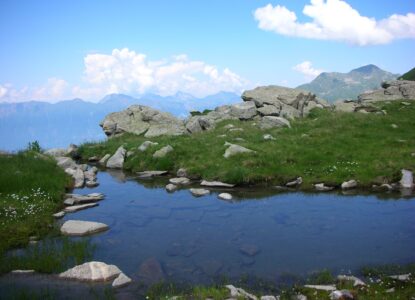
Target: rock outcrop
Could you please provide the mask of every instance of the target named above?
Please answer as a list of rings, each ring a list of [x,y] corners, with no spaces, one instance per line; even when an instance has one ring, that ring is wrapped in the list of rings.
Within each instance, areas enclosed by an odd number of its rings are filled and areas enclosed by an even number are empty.
[[[66,271],[59,274],[60,278],[68,279],[72,279],[82,281],[89,281],[93,282],[110,280],[118,276],[122,272],[117,266],[113,265],[109,265],[102,262],[98,262],[92,261],[94,262],[88,262],[81,265],[76,266]]]
[[[383,87],[380,89],[361,94],[358,98],[359,102],[367,102],[388,101],[408,99],[415,99],[415,81],[395,80],[396,81],[391,81],[383,84]]]
[[[138,105],[133,105],[125,110],[108,114],[100,124],[107,136],[110,137],[116,136],[127,132],[139,135],[143,134],[147,137],[154,137],[162,135],[183,135],[186,131],[183,121],[168,113],[162,112],[146,106]]]

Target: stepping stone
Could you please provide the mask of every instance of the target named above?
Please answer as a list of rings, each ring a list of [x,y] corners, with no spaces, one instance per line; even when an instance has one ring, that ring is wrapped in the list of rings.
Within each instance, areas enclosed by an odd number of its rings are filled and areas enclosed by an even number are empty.
[[[198,197],[199,197],[210,194],[210,191],[206,189],[191,188],[190,191],[193,196]]]
[[[61,218],[65,216],[65,212],[64,211],[60,211],[60,212],[53,214],[53,218],[54,217],[58,219]]]
[[[235,186],[234,184],[229,184],[217,181],[208,181],[204,180],[199,184],[203,186],[214,187],[224,187],[231,188]]]
[[[319,290],[326,291],[334,291],[336,290],[336,286],[334,285],[306,285],[303,287],[307,288]]]
[[[109,226],[105,224],[96,222],[85,221],[75,220],[70,220],[65,222],[62,226],[60,230],[62,234],[72,236],[82,236],[89,235],[108,230]]]
[[[137,172],[137,173],[139,176],[139,178],[150,178],[158,176],[166,175],[169,172],[167,171],[145,171],[141,172]]]
[[[89,203],[87,204],[77,205],[66,207],[64,210],[64,212],[69,213],[75,212],[81,210],[93,207],[98,206],[98,203]]]
[[[166,185],[165,189],[169,192],[171,193],[177,190],[179,188],[175,185],[170,183]]]
[[[188,178],[184,177],[176,177],[178,178],[173,178],[169,179],[169,181],[171,184],[178,185],[186,185],[190,183],[190,180]]]
[[[105,263],[92,261],[93,262],[88,262],[81,265],[76,266],[66,271],[59,274],[60,278],[68,279],[72,279],[82,281],[88,281],[92,282],[107,281],[112,279],[118,276],[122,272],[117,266],[113,265],[109,265]]]

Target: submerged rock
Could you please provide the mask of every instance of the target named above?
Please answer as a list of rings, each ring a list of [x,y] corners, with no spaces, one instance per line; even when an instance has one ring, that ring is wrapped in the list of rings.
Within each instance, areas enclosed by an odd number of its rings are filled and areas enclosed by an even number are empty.
[[[260,249],[255,245],[249,244],[245,244],[241,246],[240,249],[239,249],[242,254],[249,256],[253,256],[257,255],[260,251]]]
[[[89,235],[97,233],[108,230],[109,229],[108,225],[102,223],[86,221],[74,220],[68,220],[62,225],[60,230],[62,234],[72,236],[82,236]]]
[[[139,268],[138,273],[139,278],[144,282],[148,284],[154,284],[163,281],[165,277],[165,274],[159,262],[154,258],[149,258],[142,263]]]
[[[107,281],[112,279],[118,276],[122,272],[117,266],[113,265],[109,265],[105,263],[101,262],[91,261],[93,262],[88,262],[81,265],[76,266],[66,271],[59,274],[60,278],[77,280],[84,281],[90,281],[94,282],[101,281]]]

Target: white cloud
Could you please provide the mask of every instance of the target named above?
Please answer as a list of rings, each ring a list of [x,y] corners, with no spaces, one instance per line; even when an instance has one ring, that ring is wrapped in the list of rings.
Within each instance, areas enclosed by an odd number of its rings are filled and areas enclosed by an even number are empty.
[[[246,87],[247,81],[235,73],[226,68],[221,70],[214,66],[201,61],[190,60],[187,55],[181,54],[168,59],[164,59],[160,61],[154,61],[148,60],[146,55],[125,48],[123,49],[114,49],[111,54],[90,54],[85,57],[84,61],[85,65],[84,80],[87,85],[85,88],[79,86],[73,87],[73,93],[80,95],[86,95],[98,97],[111,93],[128,93],[139,94],[150,92],[162,95],[171,95],[180,91],[201,97],[223,91],[240,92]]]
[[[294,70],[299,72],[305,75],[307,79],[313,79],[323,72],[323,70],[316,69],[312,67],[312,63],[309,61],[305,61],[293,67]]]
[[[41,86],[30,88],[26,87],[18,88],[12,87],[14,86],[10,84],[0,85],[0,101],[9,102],[18,102],[30,100],[41,100],[51,102],[55,102],[63,99],[62,97],[68,96],[67,91],[68,84],[65,80],[56,78],[49,78],[46,83]]]
[[[410,13],[403,15],[399,15],[395,14],[385,19],[379,20],[363,16],[355,9],[346,2],[341,0],[311,0],[311,5],[306,5],[303,9],[303,14],[313,20],[310,22],[299,22],[295,13],[284,6],[268,4],[255,10],[254,16],[258,23],[258,28],[268,31],[272,31],[281,35],[324,40],[334,40],[362,46],[370,45],[385,44],[389,43],[396,39],[415,38],[415,13]]]

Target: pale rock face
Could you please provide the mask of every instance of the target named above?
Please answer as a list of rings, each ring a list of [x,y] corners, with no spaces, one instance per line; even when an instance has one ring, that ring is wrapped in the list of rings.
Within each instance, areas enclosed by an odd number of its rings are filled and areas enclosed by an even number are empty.
[[[101,165],[105,165],[107,161],[111,156],[110,154],[105,154],[104,157],[102,157],[99,161],[99,162]]]
[[[75,161],[72,158],[68,157],[55,157],[55,159],[57,163],[58,166],[65,170],[65,169],[75,167],[76,165]]]
[[[232,156],[244,153],[254,153],[256,152],[252,150],[239,145],[233,144],[232,144],[227,148],[226,152],[225,150],[224,158],[228,158]]]
[[[43,153],[54,157],[62,157],[67,155],[67,150],[62,148],[51,148]]]
[[[59,274],[59,278],[72,279],[82,281],[92,281],[90,282],[106,281],[110,280],[118,276],[122,272],[117,266],[113,265],[109,265],[102,262],[98,262],[92,261],[94,262],[88,262],[81,265],[76,266],[64,272]]]
[[[402,177],[400,181],[400,185],[402,188],[409,189],[413,189],[414,187],[414,183],[413,174],[411,171],[403,169],[402,171],[401,169],[402,175]]]
[[[108,225],[102,223],[86,221],[70,220],[65,222],[62,226],[60,230],[62,234],[72,236],[83,236],[92,234],[108,230],[109,229]]]
[[[386,101],[390,101],[408,99],[415,99],[415,81],[396,80],[394,81],[387,82],[387,88],[383,88],[373,91],[361,94],[357,99],[361,102],[369,102]]]
[[[210,194],[210,191],[206,189],[195,188],[191,188],[193,189],[190,189],[191,194],[196,197],[199,197]]]
[[[219,198],[223,200],[232,200],[232,198],[233,198],[231,194],[227,193],[221,193],[218,195],[218,199]]]
[[[235,186],[234,184],[222,183],[224,182],[216,181],[211,181],[201,180],[203,181],[199,184],[203,186],[214,187],[222,187],[231,188]]]
[[[176,178],[173,178],[169,179],[169,182],[174,185],[186,185],[190,183],[190,180],[188,178],[184,177],[180,177]]]
[[[173,151],[174,151],[173,147],[169,145],[166,146],[155,152],[154,151],[153,158],[162,158],[164,157],[169,153]]]
[[[357,181],[355,180],[348,180],[350,181],[346,181],[342,183],[341,187],[343,190],[352,189],[356,188],[357,186]]]
[[[177,190],[178,189],[177,185],[175,185],[170,183],[168,184],[167,184],[165,188],[165,189],[168,190],[166,191],[171,193]]]
[[[120,147],[119,147],[112,157],[110,157],[106,163],[106,167],[109,168],[122,168],[123,166],[124,161],[126,153],[126,151],[122,146]]]
[[[74,187],[77,188],[81,188],[84,186],[85,180],[84,172],[78,167],[74,167],[76,168],[69,168],[65,169],[65,172],[74,178]]]
[[[286,119],[282,117],[268,116],[266,116],[262,118],[259,125],[261,129],[268,129],[282,127],[291,127],[290,122]]]
[[[253,101],[249,101],[247,102],[246,102],[235,104],[231,106],[231,115],[241,120],[249,120],[253,118],[257,113],[256,105]]]
[[[132,282],[131,278],[130,278],[123,273],[120,273],[117,278],[116,277],[112,284],[112,287],[115,288],[123,287],[123,286],[127,285]]]
[[[97,204],[99,203],[89,203],[87,204],[77,205],[66,207],[64,210],[64,212],[69,213],[75,212],[86,209],[94,207],[99,205]]]

